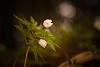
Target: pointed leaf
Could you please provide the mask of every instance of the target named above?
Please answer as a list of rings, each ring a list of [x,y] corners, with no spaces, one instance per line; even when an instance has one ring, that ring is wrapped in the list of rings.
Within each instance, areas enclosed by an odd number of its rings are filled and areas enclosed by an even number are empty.
[[[35,21],[31,15],[31,22],[34,24]]]
[[[20,26],[16,25],[14,26],[21,32],[22,32],[23,35],[26,36],[24,31]]]

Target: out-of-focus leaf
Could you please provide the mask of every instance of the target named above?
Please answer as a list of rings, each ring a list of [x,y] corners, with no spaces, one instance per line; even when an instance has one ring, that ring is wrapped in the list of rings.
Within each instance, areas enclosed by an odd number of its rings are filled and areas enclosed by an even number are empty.
[[[30,21],[31,21],[34,25],[35,21],[31,15]]]
[[[32,27],[36,29],[37,25],[37,22],[33,19],[32,15],[30,19],[30,20],[32,24]]]
[[[25,37],[25,33],[23,29],[23,27],[22,29],[19,25],[15,25],[16,28],[21,32],[22,32],[22,33]]]
[[[50,47],[56,52],[54,44],[50,41],[52,40],[48,40],[46,39],[47,42]]]
[[[24,22],[23,23],[26,27],[27,25],[27,28],[31,30],[31,23],[28,21],[24,19],[23,18]]]

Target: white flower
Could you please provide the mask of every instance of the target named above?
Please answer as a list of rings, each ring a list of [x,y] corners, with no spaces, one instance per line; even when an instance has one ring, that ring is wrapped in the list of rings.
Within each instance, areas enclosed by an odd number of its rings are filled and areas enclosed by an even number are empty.
[[[39,43],[44,49],[46,47],[47,43],[44,39],[40,39],[39,42]]]
[[[51,27],[53,24],[52,22],[51,24],[52,20],[48,19],[44,21],[43,24],[44,27],[47,28]]]

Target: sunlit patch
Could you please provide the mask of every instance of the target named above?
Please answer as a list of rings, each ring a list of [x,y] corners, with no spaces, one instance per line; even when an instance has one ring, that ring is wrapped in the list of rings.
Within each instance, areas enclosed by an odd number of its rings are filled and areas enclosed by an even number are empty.
[[[98,17],[95,19],[94,26],[94,27],[98,29],[99,31],[100,29],[100,17]]]
[[[61,16],[63,16],[67,18],[73,18],[76,14],[76,8],[74,6],[67,2],[64,2],[60,4],[58,9]]]

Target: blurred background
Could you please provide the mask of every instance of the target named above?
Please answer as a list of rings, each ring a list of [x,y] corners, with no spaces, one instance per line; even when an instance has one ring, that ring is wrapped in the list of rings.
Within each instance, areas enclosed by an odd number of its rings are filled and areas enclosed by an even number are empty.
[[[57,42],[61,48],[56,48],[57,52],[55,53],[51,53],[47,52],[47,53],[44,57],[46,58],[44,58],[47,62],[43,64],[39,65],[34,63],[34,59],[33,54],[32,56],[30,52],[29,54],[28,61],[27,65],[29,65],[26,67],[56,67],[66,60],[66,56],[67,54],[70,58],[71,57],[77,54],[88,50],[85,45],[87,44],[91,44],[97,46],[95,47],[100,48],[100,0],[1,0],[0,3],[1,3],[0,14],[0,67],[12,67],[14,61],[16,57],[24,45],[24,39],[20,32],[13,26],[16,24],[18,24],[18,22],[14,17],[13,15],[16,15],[22,18],[25,17],[28,21],[31,15],[37,22],[41,23],[46,19],[52,19],[54,24],[51,28],[51,31],[55,34],[57,38]],[[94,67],[100,67],[100,60],[97,60],[97,59],[83,64],[83,67],[92,67],[92,65],[93,63]],[[25,55],[25,49],[20,55],[18,59],[15,67],[23,67],[23,63]]]

